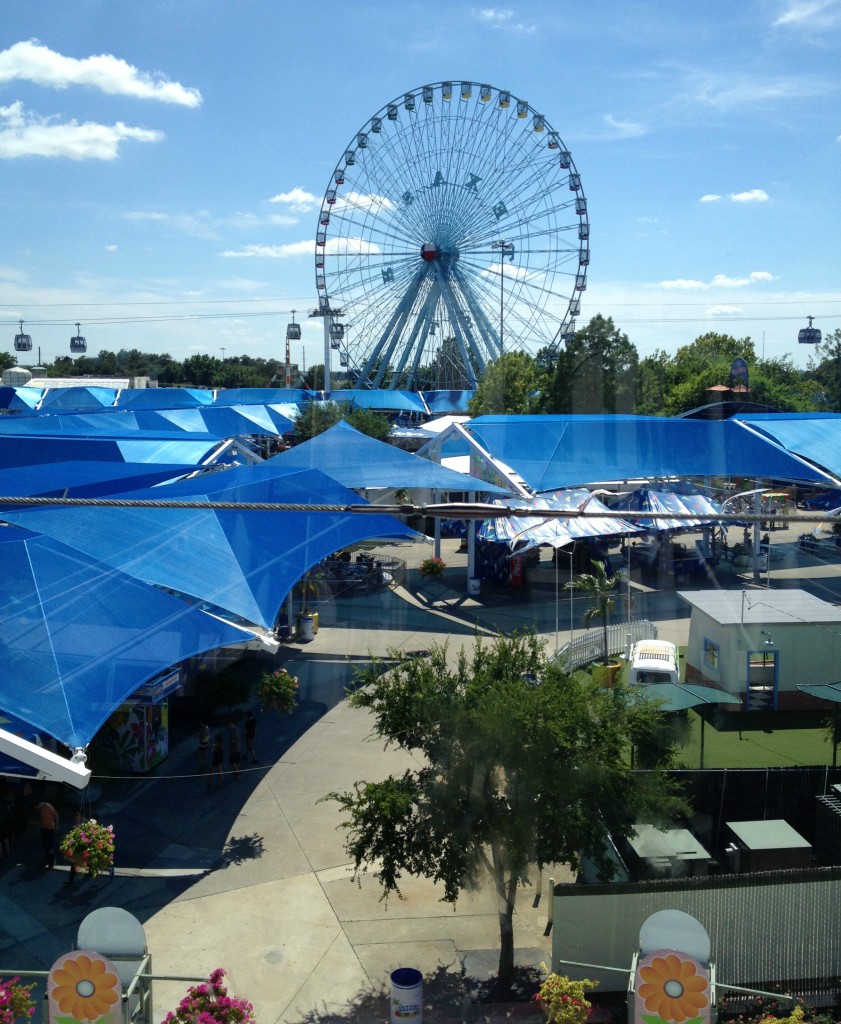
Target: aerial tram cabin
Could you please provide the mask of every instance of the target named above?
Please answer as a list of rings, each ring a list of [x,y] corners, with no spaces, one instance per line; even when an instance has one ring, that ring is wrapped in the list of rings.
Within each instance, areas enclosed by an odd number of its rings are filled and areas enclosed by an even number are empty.
[[[287,325],[286,332],[286,338],[288,342],[295,341],[299,341],[301,338],[301,325],[295,322],[294,318],[295,314],[293,309],[292,314],[293,318],[292,322]]]
[[[813,317],[808,315],[809,326],[801,329],[798,334],[798,342],[801,344],[812,344],[817,345],[821,343],[822,335],[820,330],[812,326]]]
[[[14,336],[14,349],[18,352],[26,352],[32,350],[32,343],[31,336],[23,332],[23,326],[24,320],[19,320],[20,332]]]
[[[77,321],[76,326],[77,330],[76,335],[71,337],[70,342],[70,350],[72,354],[81,354],[85,353],[87,349],[87,345],[85,337],[80,335],[80,323]]]

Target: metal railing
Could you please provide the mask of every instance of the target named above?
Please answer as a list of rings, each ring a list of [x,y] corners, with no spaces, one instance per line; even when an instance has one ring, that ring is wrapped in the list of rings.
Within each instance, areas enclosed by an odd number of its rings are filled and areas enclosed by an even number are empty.
[[[555,658],[567,672],[600,659],[604,653],[604,628],[597,628],[589,631],[568,641],[559,648]],[[608,625],[608,657],[624,653],[628,644],[643,640],[659,638],[656,624],[649,620],[635,620],[629,623],[617,623]]]

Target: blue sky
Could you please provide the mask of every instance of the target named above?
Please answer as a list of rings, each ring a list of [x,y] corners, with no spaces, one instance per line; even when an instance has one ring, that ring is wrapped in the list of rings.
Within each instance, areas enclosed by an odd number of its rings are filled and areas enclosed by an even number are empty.
[[[305,328],[292,358],[322,362],[322,328],[305,314],[316,305],[314,247],[321,202],[343,153],[369,119],[390,101],[427,83],[468,80],[508,90],[543,114],[571,151],[589,203],[591,261],[579,324],[597,313],[612,316],[644,356],[659,348],[672,352],[710,329],[754,338],[759,354],[807,360],[795,337],[810,313],[825,334],[841,326],[841,77],[838,73],[841,0],[761,0],[664,2],[539,0],[509,4],[326,1],[293,5],[273,0],[75,0],[3,0],[0,21],[0,345],[8,352],[20,317],[46,360],[67,353],[77,319],[92,351],[132,348],[169,353],[179,360],[195,353],[281,357],[291,309]]]

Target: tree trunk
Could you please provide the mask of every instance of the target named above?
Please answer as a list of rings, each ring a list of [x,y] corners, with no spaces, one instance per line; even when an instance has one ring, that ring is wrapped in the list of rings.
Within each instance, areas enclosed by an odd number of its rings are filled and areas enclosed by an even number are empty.
[[[514,907],[512,903],[508,903],[500,908],[498,914],[500,933],[500,951],[498,968],[497,989],[502,993],[510,990],[514,980],[514,949],[513,916]]]

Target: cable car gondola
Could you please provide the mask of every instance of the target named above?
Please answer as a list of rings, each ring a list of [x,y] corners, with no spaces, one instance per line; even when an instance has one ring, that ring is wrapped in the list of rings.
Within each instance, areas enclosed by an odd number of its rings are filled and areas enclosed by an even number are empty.
[[[820,330],[812,326],[813,317],[808,315],[809,327],[800,329],[798,336],[798,342],[802,344],[820,344],[822,339],[822,335]]]
[[[81,336],[80,331],[80,323],[76,322],[77,332],[75,336],[71,337],[70,342],[70,349],[71,353],[85,353],[87,349],[87,345],[85,337]]]
[[[20,333],[16,334],[14,340],[14,345],[15,351],[21,352],[30,351],[32,350],[32,344],[31,335],[23,333],[23,325],[24,321],[20,319]]]
[[[286,337],[287,341],[299,341],[301,338],[301,326],[295,322],[294,316],[296,315],[294,309],[292,312],[293,321],[287,325],[286,332]]]

